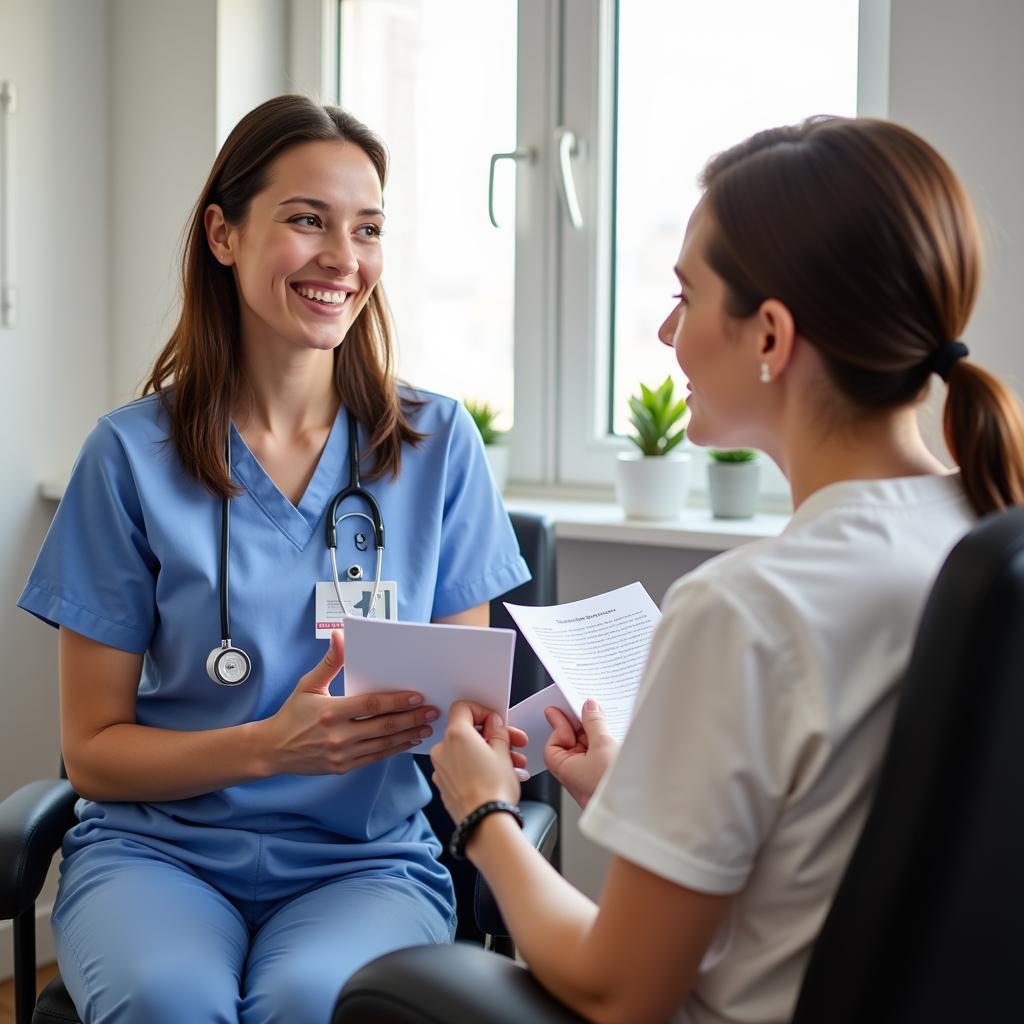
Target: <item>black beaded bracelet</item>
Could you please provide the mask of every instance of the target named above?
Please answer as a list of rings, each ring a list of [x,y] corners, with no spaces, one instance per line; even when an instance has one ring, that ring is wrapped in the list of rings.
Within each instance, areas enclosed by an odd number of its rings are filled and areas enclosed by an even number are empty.
[[[482,804],[464,818],[457,826],[451,836],[449,843],[449,851],[452,857],[457,860],[465,860],[465,846],[472,831],[482,819],[494,812],[503,812],[512,814],[521,829],[524,824],[523,816],[519,807],[515,804],[502,800],[493,800]]]

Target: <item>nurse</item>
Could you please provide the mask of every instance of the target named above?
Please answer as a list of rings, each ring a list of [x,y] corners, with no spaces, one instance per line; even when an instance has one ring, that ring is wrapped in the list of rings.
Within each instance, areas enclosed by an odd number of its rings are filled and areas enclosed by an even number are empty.
[[[472,421],[456,401],[396,384],[392,371],[391,333],[381,280],[386,154],[381,141],[349,114],[294,95],[272,99],[241,119],[218,155],[187,229],[181,318],[145,384],[144,397],[101,418],[86,441],[19,605],[60,629],[61,732],[67,771],[80,796],[79,824],[67,834],[53,926],[62,978],[86,1023],[326,1022],[340,984],[355,967],[383,952],[409,944],[451,940],[454,896],[422,809],[430,793],[411,756],[438,714],[413,690],[360,698],[342,696],[343,639],[327,625],[339,616],[325,521],[333,497],[349,483],[354,446],[364,486],[378,503],[386,533],[377,617],[487,625],[487,601],[529,578]],[[375,534],[362,500],[345,499],[336,511],[339,588],[349,608],[369,608],[377,555]],[[234,665],[221,682],[208,675],[207,659],[226,633],[252,664],[248,678]]]
[[[613,855],[599,904],[584,898],[535,854],[508,813],[486,813],[467,834],[466,854],[485,873],[519,951],[543,986],[592,1021],[781,1024],[790,1020],[808,957],[865,818],[920,613],[940,564],[978,516],[1024,501],[1024,420],[1014,395],[971,359],[963,338],[980,280],[980,239],[965,192],[946,163],[926,142],[904,128],[882,121],[820,118],[756,135],[712,159],[704,174],[705,193],[688,225],[675,269],[677,301],[659,333],[691,383],[689,434],[698,445],[763,448],[788,475],[795,512],[782,536],[742,546],[705,563],[669,589],[626,737],[618,754],[597,707],[585,708],[579,732],[554,708],[548,712],[555,729],[544,752],[548,766],[584,807],[580,829]],[[487,710],[461,703],[453,709],[444,741],[431,751],[445,805],[459,823],[492,800],[517,801],[519,785],[508,763],[509,737]],[[947,385],[944,430],[958,472],[949,473],[922,442],[915,409],[934,378]]]

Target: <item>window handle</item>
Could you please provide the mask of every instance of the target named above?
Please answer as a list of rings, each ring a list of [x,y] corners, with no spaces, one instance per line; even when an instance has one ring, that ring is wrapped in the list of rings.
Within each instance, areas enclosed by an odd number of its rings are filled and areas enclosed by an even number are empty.
[[[577,155],[582,156],[582,144],[578,141],[574,132],[564,127],[560,127],[554,132],[558,151],[559,173],[562,194],[570,222],[575,231],[583,228],[583,221],[578,198],[572,166],[572,156]]]
[[[515,162],[525,160],[532,163],[536,155],[536,151],[532,148],[519,147],[511,151],[494,153],[490,156],[488,188],[488,216],[493,227],[498,228],[499,226],[496,219],[494,209],[494,187],[496,166],[499,161],[507,159]]]
[[[11,147],[11,120],[16,108],[16,92],[13,82],[4,81],[0,83],[0,327],[14,327],[16,317],[16,293],[9,280],[12,241],[10,192],[11,194],[11,163],[9,151]]]

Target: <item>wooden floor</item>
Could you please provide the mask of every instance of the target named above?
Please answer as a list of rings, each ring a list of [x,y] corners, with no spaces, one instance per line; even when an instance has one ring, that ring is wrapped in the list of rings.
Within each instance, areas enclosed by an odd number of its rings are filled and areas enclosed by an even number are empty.
[[[13,981],[0,982],[0,1024],[14,1024],[14,986]],[[57,964],[51,964],[39,968],[37,972],[37,990],[41,990],[52,978],[57,972]]]

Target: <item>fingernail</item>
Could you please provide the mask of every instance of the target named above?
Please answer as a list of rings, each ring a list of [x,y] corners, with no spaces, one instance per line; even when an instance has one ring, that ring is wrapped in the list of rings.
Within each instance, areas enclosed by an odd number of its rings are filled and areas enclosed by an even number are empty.
[[[422,741],[418,739],[409,742],[408,746],[412,747],[420,745]]]
[[[424,727],[419,730],[418,734],[421,738],[425,738],[431,736],[434,730],[428,727]]]
[[[408,704],[411,706],[415,706],[421,704],[423,700],[423,696],[419,694],[414,694],[408,698]]]
[[[514,771],[519,781],[524,782],[530,780],[530,772],[525,769],[516,767]]]
[[[601,712],[601,707],[597,700],[593,698],[588,698],[585,702],[585,709],[587,710]]]
[[[425,721],[432,721],[436,720],[439,716],[439,711],[431,709],[425,712],[424,717]]]

